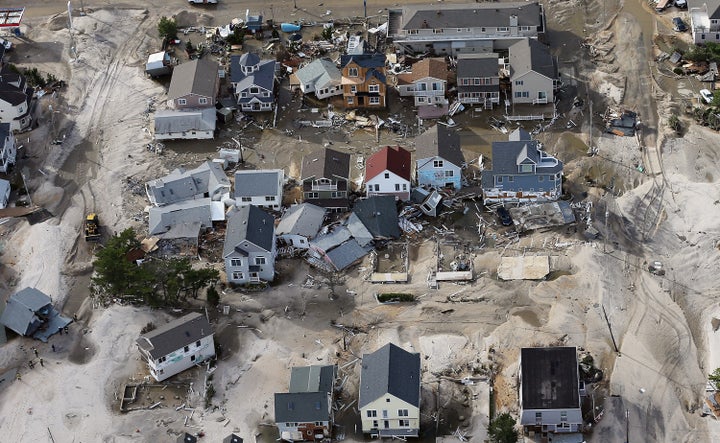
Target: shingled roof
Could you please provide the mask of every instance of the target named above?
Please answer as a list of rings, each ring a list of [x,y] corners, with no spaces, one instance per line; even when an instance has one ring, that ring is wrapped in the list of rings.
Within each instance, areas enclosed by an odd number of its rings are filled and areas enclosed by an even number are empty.
[[[199,313],[190,313],[143,335],[136,342],[139,347],[150,354],[154,360],[167,355],[176,350],[180,349],[184,346],[202,339],[213,334],[213,330],[205,316]]]
[[[403,8],[404,30],[422,29],[473,28],[486,27],[509,26],[511,14],[518,16],[518,26],[528,26],[539,27],[541,32],[543,24],[542,9],[538,2],[526,3],[517,2],[499,3],[489,3],[451,4],[416,5],[409,5]]]
[[[345,153],[327,148],[322,151],[306,155],[303,159],[301,178],[303,180],[311,177],[320,178],[329,178],[338,177],[348,179],[350,174],[350,154]]]
[[[411,176],[411,153],[398,146],[392,147],[388,146],[373,154],[367,160],[366,165],[365,182],[370,180],[386,170],[392,172],[403,179],[410,180]]]
[[[218,63],[208,59],[196,59],[179,65],[174,68],[170,85],[168,92],[168,98],[172,100],[191,94],[208,97],[214,97],[216,89],[216,85],[219,80],[218,73]]]
[[[461,148],[460,138],[458,132],[441,125],[435,125],[416,137],[415,141],[416,149],[416,160],[418,161],[436,156],[440,157],[456,166],[461,167],[465,161]]]
[[[235,209],[228,213],[227,225],[224,246],[223,257],[227,257],[232,253],[236,251],[245,253],[241,243],[247,241],[268,252],[272,250],[274,239],[274,219],[271,215],[259,208],[253,205],[249,205]]]
[[[358,406],[361,408],[378,399],[388,394],[392,395],[414,406],[419,407],[420,401],[420,355],[416,353],[410,353],[390,342],[373,353],[363,355],[360,381]]]
[[[399,74],[397,77],[400,84],[408,84],[424,78],[430,77],[443,80],[447,80],[448,73],[447,64],[443,58],[425,58],[413,64],[410,73]]]
[[[580,408],[579,383],[577,352],[576,347],[549,347],[547,348],[521,348],[521,370],[522,375],[521,386],[523,409],[557,409]]]
[[[556,79],[558,76],[558,69],[556,60],[552,55],[548,46],[534,39],[524,39],[510,46],[509,51],[509,60],[512,76],[525,74],[530,71],[539,73],[550,79]]]

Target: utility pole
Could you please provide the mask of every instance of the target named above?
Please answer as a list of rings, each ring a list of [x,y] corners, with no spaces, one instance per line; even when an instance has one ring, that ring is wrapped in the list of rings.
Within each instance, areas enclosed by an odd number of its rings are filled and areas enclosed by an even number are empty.
[[[364,10],[364,18],[367,18],[367,0],[363,0]]]
[[[626,439],[625,443],[629,443],[629,411],[630,410],[626,409]]]
[[[614,348],[615,352],[620,356],[620,352],[615,339],[610,322],[605,309],[604,305],[602,305],[602,309],[604,317],[608,326],[611,338]]]

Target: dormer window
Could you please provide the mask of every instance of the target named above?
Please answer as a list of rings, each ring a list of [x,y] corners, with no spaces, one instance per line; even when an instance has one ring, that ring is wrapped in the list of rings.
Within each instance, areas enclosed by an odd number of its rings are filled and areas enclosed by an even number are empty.
[[[348,73],[349,77],[358,77],[358,68],[351,67],[350,69],[349,67]]]
[[[243,66],[243,70],[244,74],[248,75],[260,69],[258,65],[246,65],[248,66]]]
[[[531,164],[523,164],[519,165],[518,169],[520,173],[532,173],[533,171],[533,165]]]

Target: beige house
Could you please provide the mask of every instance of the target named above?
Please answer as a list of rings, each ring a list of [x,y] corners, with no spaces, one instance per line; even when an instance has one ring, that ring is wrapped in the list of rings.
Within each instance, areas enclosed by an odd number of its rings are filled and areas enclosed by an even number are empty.
[[[358,406],[361,416],[363,433],[368,434],[372,437],[396,438],[418,437],[420,422],[420,354],[406,351],[390,342],[373,353],[363,355]]]

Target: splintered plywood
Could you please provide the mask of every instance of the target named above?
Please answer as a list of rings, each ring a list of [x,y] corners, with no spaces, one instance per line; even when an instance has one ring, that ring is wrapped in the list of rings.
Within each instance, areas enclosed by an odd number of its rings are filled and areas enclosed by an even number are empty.
[[[539,280],[545,278],[550,272],[549,256],[520,256],[518,257],[502,257],[498,270],[498,278],[505,280]]]

